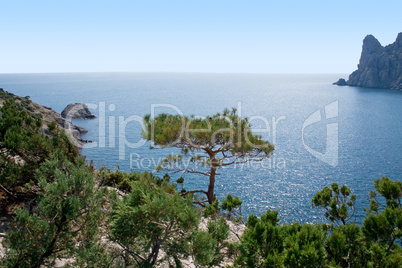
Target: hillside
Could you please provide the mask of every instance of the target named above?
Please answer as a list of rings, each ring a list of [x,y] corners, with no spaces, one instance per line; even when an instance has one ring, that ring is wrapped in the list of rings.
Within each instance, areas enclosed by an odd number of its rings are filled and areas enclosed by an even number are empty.
[[[71,142],[78,148],[81,149],[84,144],[88,142],[88,141],[81,138],[81,135],[87,133],[87,130],[79,126],[73,124],[69,121],[64,118],[58,113],[51,108],[46,106],[40,105],[36,103],[31,101],[28,96],[26,97],[20,97],[6,91],[0,88],[0,107],[2,106],[5,100],[10,99],[21,105],[31,114],[40,116],[42,123],[40,130],[43,134],[48,135],[50,134],[47,129],[47,124],[48,124],[56,120],[58,128],[63,130],[71,138]]]
[[[23,98],[1,91],[0,124],[0,224],[0,267],[8,267],[158,267],[235,267],[401,267],[402,261],[402,182],[383,177],[374,181],[374,190],[369,192],[370,205],[362,225],[355,224],[356,196],[348,186],[333,183],[315,194],[311,202],[312,208],[322,209],[328,223],[282,223],[279,217],[279,211],[268,209],[262,216],[249,215],[244,225],[241,210],[242,200],[229,194],[222,200],[214,200],[210,205],[200,206],[200,195],[179,187],[188,178],[180,177],[175,183],[167,173],[161,178],[150,172],[125,172],[103,168],[97,170],[82,157],[65,132],[58,115],[49,108],[32,103],[28,98]]]

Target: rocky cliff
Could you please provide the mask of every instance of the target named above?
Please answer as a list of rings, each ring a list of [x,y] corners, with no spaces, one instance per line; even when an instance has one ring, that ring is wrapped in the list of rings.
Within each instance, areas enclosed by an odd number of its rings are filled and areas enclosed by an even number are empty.
[[[363,42],[363,46],[360,60],[358,65],[358,69],[351,74],[348,81],[340,80],[333,84],[375,88],[384,88],[402,90],[402,32],[399,33],[395,42],[387,46],[383,47],[375,37],[371,35],[366,36]]]

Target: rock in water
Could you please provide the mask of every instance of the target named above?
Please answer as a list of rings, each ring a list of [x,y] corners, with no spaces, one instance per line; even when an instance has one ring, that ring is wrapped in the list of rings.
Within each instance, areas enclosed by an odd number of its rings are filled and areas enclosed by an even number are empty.
[[[92,114],[89,110],[87,105],[86,104],[76,103],[74,104],[70,104],[62,111],[61,116],[64,118],[69,118],[88,119],[94,119],[97,117],[96,116]]]
[[[358,65],[358,69],[351,74],[346,84],[350,86],[354,86],[376,88],[384,88],[402,90],[402,33],[399,33],[395,42],[387,46],[383,47],[375,37],[371,35],[366,36],[363,42],[363,46],[360,61]],[[340,80],[333,84],[342,85],[343,81]]]
[[[348,85],[345,79],[341,78],[336,82],[332,84],[334,85],[343,86],[344,86]]]

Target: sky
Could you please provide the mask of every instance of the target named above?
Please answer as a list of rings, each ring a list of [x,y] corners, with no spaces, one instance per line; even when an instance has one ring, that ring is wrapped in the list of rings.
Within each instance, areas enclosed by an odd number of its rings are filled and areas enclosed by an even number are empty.
[[[41,0],[0,0],[0,73],[96,72],[206,72],[229,73],[349,73],[357,68],[362,46],[362,41],[367,34],[372,34],[384,45],[394,42],[398,33],[402,31],[402,1],[340,0],[303,1],[235,0],[132,0],[128,1],[56,0],[49,1]]]

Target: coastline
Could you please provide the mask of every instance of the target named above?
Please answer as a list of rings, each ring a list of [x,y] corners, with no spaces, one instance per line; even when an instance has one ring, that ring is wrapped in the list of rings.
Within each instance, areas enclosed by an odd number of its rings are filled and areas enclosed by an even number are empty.
[[[5,95],[4,99],[0,99],[0,107],[3,106],[4,100],[8,98],[15,98],[17,102],[24,103],[33,114],[37,114],[41,115],[42,121],[42,125],[40,128],[40,132],[48,136],[50,135],[48,128],[48,124],[55,121],[57,122],[57,127],[63,130],[67,135],[74,146],[81,150],[85,144],[92,141],[82,139],[82,135],[88,132],[85,128],[75,125],[70,121],[64,118],[50,107],[38,104],[30,100],[29,101],[29,97],[19,97],[2,89],[0,89]]]

